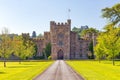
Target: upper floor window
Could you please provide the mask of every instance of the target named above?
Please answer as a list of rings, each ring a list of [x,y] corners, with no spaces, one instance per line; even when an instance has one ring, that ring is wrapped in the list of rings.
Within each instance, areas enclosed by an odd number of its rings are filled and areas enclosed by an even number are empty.
[[[60,40],[58,43],[59,46],[62,46],[63,44],[62,40],[61,42]]]
[[[58,36],[58,38],[64,38],[64,35],[61,33],[59,33]]]

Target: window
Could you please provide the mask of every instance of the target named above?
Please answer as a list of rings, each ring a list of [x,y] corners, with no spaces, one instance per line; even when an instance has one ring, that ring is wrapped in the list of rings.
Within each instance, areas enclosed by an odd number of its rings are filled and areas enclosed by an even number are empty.
[[[82,52],[82,49],[80,49],[80,52]]]
[[[61,33],[59,33],[58,36],[58,38],[64,38],[64,35]]]
[[[61,42],[60,40],[58,43],[59,46],[62,46],[63,44],[62,40]]]
[[[82,54],[80,52],[80,57],[82,57]]]

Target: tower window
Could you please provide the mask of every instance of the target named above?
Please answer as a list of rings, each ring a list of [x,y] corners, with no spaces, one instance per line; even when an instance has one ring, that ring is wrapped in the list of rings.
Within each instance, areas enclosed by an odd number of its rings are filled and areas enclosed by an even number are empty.
[[[58,44],[59,46],[63,46],[63,42],[61,41],[59,41]]]
[[[58,33],[58,38],[63,38],[64,36],[64,35],[60,33],[59,35]]]

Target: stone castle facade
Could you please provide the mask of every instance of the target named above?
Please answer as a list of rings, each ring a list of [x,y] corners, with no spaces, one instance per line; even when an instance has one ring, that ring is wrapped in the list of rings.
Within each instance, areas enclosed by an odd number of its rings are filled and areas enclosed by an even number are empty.
[[[68,18],[67,22],[63,23],[57,23],[54,21],[50,21],[50,32],[44,32],[44,37],[39,39],[36,39],[35,41],[37,45],[38,50],[37,52],[37,56],[41,56],[44,54],[42,53],[45,47],[48,43],[51,43],[52,48],[51,52],[52,51],[51,55],[52,59],[84,59],[88,58],[88,53],[90,52],[89,49],[89,45],[92,40],[94,41],[94,44],[96,44],[95,36],[94,35],[90,35],[88,34],[83,37],[85,38],[79,38],[76,32],[72,32],[71,29],[71,20],[69,19]]]

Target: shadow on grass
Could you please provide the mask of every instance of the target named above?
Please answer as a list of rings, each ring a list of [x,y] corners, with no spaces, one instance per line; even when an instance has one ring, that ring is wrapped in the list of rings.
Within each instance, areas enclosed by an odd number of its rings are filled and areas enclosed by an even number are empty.
[[[36,65],[34,64],[24,64],[26,63],[22,64],[23,65]]]
[[[34,67],[32,66],[11,66],[9,67],[7,68],[25,68]]]
[[[0,74],[6,74],[6,72],[0,72]]]
[[[118,65],[115,66],[120,66],[120,64]]]

